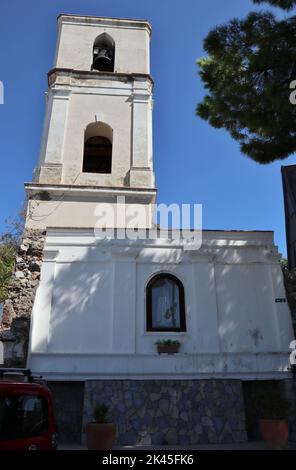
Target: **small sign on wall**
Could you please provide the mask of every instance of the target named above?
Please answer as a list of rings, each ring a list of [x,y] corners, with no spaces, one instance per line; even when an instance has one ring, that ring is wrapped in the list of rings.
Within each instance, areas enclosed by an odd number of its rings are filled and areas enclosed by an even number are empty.
[[[277,303],[286,303],[286,298],[276,298],[275,301]]]

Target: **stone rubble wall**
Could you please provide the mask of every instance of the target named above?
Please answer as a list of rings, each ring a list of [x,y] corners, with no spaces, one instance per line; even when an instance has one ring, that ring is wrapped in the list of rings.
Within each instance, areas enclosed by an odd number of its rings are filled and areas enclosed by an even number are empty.
[[[4,346],[4,366],[9,367],[25,367],[29,338],[30,318],[37,288],[39,284],[42,261],[43,250],[45,239],[45,232],[25,229],[19,249],[16,257],[15,268],[9,289],[8,297],[5,301],[3,307],[3,314],[0,323],[0,339]]]
[[[242,385],[240,380],[211,379],[207,380],[117,380],[85,381],[83,428],[87,422],[93,421],[93,405],[105,403],[109,408],[109,420],[113,420],[118,425],[117,445],[165,445],[188,445],[200,443],[235,443],[247,441],[246,425]]]

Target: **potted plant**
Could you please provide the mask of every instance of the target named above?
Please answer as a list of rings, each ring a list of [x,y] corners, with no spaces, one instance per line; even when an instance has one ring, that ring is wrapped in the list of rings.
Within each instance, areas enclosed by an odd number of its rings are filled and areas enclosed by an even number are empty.
[[[165,340],[160,340],[156,342],[157,348],[159,354],[165,354],[163,353],[169,354],[173,354],[178,353],[180,346],[180,342],[177,340],[172,340],[169,339]]]
[[[252,404],[259,418],[259,426],[262,437],[269,447],[273,449],[281,449],[285,448],[288,442],[289,434],[289,424],[288,419],[291,409],[291,405],[289,401],[283,397],[277,390],[273,388],[265,392],[259,392],[253,397]]]
[[[86,423],[86,436],[87,446],[89,450],[108,450],[112,449],[115,441],[116,435],[116,424],[107,421],[108,407],[104,404],[97,404],[93,410],[94,422]]]

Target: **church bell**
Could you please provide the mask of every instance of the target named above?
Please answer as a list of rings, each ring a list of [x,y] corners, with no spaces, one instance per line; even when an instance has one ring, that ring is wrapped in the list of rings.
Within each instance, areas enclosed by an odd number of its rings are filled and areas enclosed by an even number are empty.
[[[94,50],[93,69],[100,71],[113,71],[113,66],[112,53],[109,49],[105,48],[94,48]]]

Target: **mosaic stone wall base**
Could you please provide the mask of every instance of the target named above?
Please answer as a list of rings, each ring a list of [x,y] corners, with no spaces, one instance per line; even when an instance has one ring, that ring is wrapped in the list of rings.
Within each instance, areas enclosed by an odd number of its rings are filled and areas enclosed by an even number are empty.
[[[242,387],[241,380],[228,380],[217,379],[213,380],[121,380],[85,381],[83,424],[93,421],[93,406],[98,403],[105,403],[109,408],[109,421],[115,421],[118,427],[117,444],[122,445],[166,445],[183,445],[213,443],[226,443],[247,442],[247,437]]]

